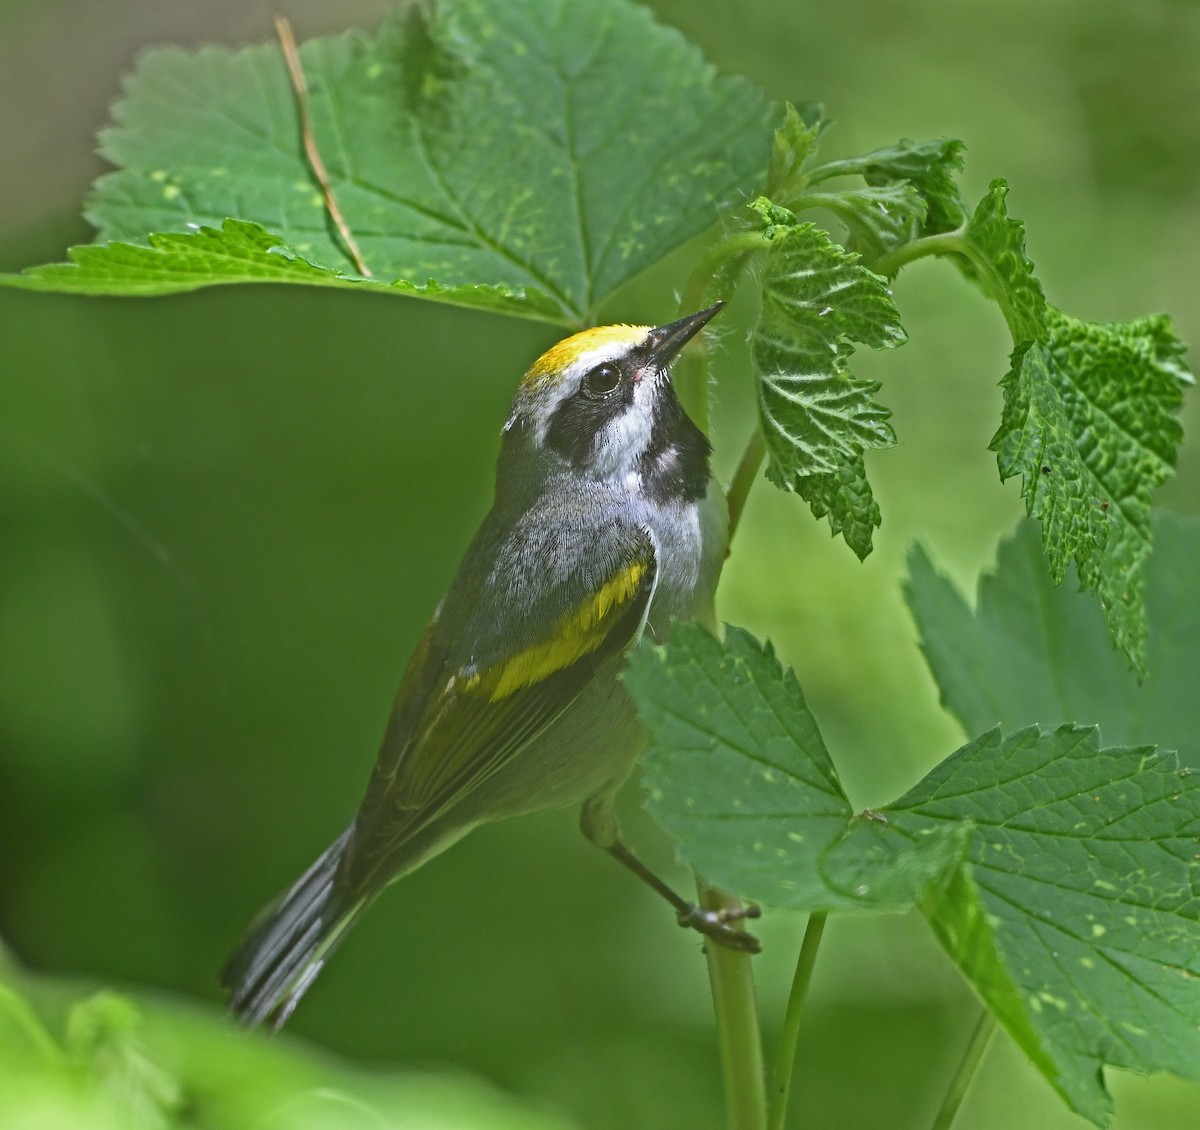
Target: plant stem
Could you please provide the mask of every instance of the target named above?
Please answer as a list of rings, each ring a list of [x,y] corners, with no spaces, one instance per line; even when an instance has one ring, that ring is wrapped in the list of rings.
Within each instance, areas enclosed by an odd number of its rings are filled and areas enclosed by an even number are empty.
[[[923,257],[953,254],[968,254],[966,245],[961,237],[961,231],[954,231],[923,237],[901,245],[890,252],[881,256],[869,265],[870,270],[888,278],[894,277],[902,266]]]
[[[757,477],[767,453],[765,438],[760,428],[755,426],[726,493],[726,498],[729,516],[728,541],[731,542],[741,518],[748,495]]]
[[[708,941],[705,946],[716,1021],[728,1130],[766,1130],[765,1078],[751,955]],[[706,909],[727,909],[738,905],[736,901],[709,887],[697,878],[700,903]]]
[[[751,955],[709,941],[705,947],[717,1032],[728,1130],[766,1130],[767,1122],[764,1064]],[[709,249],[690,276],[681,296],[681,312],[688,313],[701,309],[709,297],[729,297],[734,277],[751,253],[769,247],[770,239],[760,231],[741,231],[722,240]],[[686,410],[703,432],[709,432],[709,389],[707,343],[702,339],[676,370],[675,385]],[[746,471],[741,466],[727,497],[736,500],[736,512],[731,513],[730,538],[766,448]],[[731,909],[739,905],[737,901],[708,886],[697,876],[698,895],[701,906],[708,910]],[[697,618],[717,635],[715,607],[711,604],[697,611]],[[721,295],[712,296],[708,292],[719,271],[724,284]],[[751,457],[749,449],[741,461],[744,466]]]
[[[681,307],[690,312],[702,307],[706,300],[708,287],[716,274],[728,261],[770,247],[770,237],[762,230],[743,230],[723,238],[710,247],[700,259],[684,286],[681,296]]]
[[[995,1028],[995,1017],[986,1007],[972,1034],[963,1057],[953,1078],[941,1107],[930,1130],[950,1130],[967,1091],[977,1071],[990,1038]]]
[[[786,1009],[780,1047],[773,1079],[768,1124],[769,1130],[782,1130],[785,1124],[791,1080],[795,1062],[801,1016],[827,916],[823,911],[809,916]]]

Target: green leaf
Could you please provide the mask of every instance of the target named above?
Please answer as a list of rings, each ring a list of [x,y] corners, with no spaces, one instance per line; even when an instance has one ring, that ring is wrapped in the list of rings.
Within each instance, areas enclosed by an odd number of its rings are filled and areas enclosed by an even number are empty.
[[[994,730],[960,749],[885,813],[895,829],[914,838],[971,823],[965,872],[929,896],[924,909],[939,938],[965,975],[1072,1108],[1098,1126],[1108,1123],[1112,1106],[1100,1073],[1105,1065],[1146,1073],[1163,1070],[1200,1081],[1200,867],[1195,850],[1200,831],[1200,777],[1180,768],[1176,755],[1149,747],[1101,749],[1097,728],[1066,725],[1050,732],[1031,727],[1004,738]]]
[[[771,158],[763,194],[770,199],[786,201],[799,192],[807,180],[803,167],[815,150],[818,137],[826,125],[821,107],[812,103],[800,110],[789,101],[785,106],[785,121],[774,133]]]
[[[1182,359],[1184,348],[1165,315],[1124,323],[1087,323],[1049,307],[1024,250],[1024,226],[1007,216],[1006,184],[995,180],[957,241],[961,269],[1001,305],[1015,343],[1010,370],[1003,381],[1005,397],[1001,424],[991,442],[1003,480],[1020,473],[1028,513],[1043,524],[1043,542],[1053,578],[1059,583],[1073,561],[1082,586],[1098,595],[1113,638],[1139,674],[1145,674],[1145,626],[1141,575],[1151,547],[1149,512],[1151,491],[1173,473],[1176,447],[1183,436],[1177,418],[1184,387],[1193,381]]]
[[[1015,344],[1043,340],[1046,335],[1046,301],[1040,284],[1033,274],[1033,264],[1025,254],[1024,224],[1008,216],[1005,200],[1009,188],[1003,178],[992,181],[988,192],[978,205],[964,229],[960,241],[966,257],[955,259],[963,273],[999,304],[1004,314]]]
[[[808,194],[802,200],[803,205],[826,206],[843,221],[850,233],[846,248],[860,254],[868,264],[888,252],[919,237],[925,220],[927,202],[909,182],[898,183],[848,190],[834,194]]]
[[[316,266],[301,258],[278,237],[257,224],[226,219],[219,230],[203,226],[192,233],[150,234],[148,247],[120,242],[70,248],[70,263],[41,266],[14,276],[0,277],[0,281],[23,289],[91,294],[139,296],[184,292],[212,285],[253,282],[270,282],[389,290],[426,299],[556,321],[562,317],[558,306],[538,291],[519,293],[505,288],[476,285],[444,287],[432,281],[422,286],[404,282],[384,283]]]
[[[1023,1049],[1075,1111],[1102,1125],[1112,1109],[1100,1075],[1106,1065],[1144,1072],[1163,1070],[1200,1080],[1200,779],[1171,754],[1149,746],[1103,748],[1095,726],[1028,727],[1006,737],[996,729],[964,745],[898,802],[855,818],[800,688],[769,651],[745,633],[731,628],[724,646],[695,624],[676,626],[666,647],[642,643],[631,658],[626,681],[650,736],[644,771],[648,809],[678,838],[681,856],[717,886],[771,905],[807,910],[900,909],[916,901],[953,959]]]
[[[340,1130],[415,1126],[432,1130],[569,1130],[564,1119],[526,1106],[467,1076],[412,1071],[361,1070],[290,1037],[266,1041],[257,1034],[237,1031],[218,1009],[163,1004],[103,991],[77,1001],[77,986],[20,975],[21,993],[0,981],[0,1128],[20,1130],[35,1126],[66,1130],[258,1130],[268,1127],[336,1127]],[[45,1012],[58,1018],[67,1007],[65,1050],[45,1028],[26,998],[45,1002]]]
[[[375,36],[351,33],[302,45],[316,139],[341,210],[375,279],[402,283],[398,291],[572,323],[584,320],[620,285],[711,224],[766,174],[774,106],[746,79],[717,77],[695,48],[634,4],[605,0],[516,0],[499,6],[472,0],[446,0],[389,20]],[[228,217],[272,233],[273,244],[255,253],[267,269],[259,276],[242,263],[243,278],[279,278],[273,247],[326,272],[302,281],[341,284],[357,271],[331,225],[302,148],[295,99],[277,46],[153,51],[143,57],[101,138],[102,153],[119,169],[99,179],[86,209],[101,242],[150,244],[152,233],[220,230]],[[144,263],[116,249],[110,257],[83,260],[64,272],[35,275],[34,285],[83,289],[82,270],[93,293],[160,293],[178,288],[171,273],[148,279]],[[230,281],[218,262],[210,282]]]
[[[978,733],[998,724],[1011,731],[1034,723],[1081,722],[1099,724],[1106,742],[1121,745],[1155,743],[1178,750],[1186,763],[1200,771],[1200,697],[1195,692],[1195,673],[1200,666],[1200,520],[1159,513],[1154,522],[1155,552],[1146,565],[1149,675],[1140,685],[1111,644],[1100,610],[1081,593],[1055,587],[1046,572],[1037,527],[1027,522],[999,546],[995,571],[980,578],[973,611],[946,578],[939,576],[919,546],[911,552],[906,596],[920,632],[921,646],[940,690],[943,704],[959,719],[967,733]]]
[[[837,176],[860,175],[869,186],[878,187],[909,185],[925,203],[919,235],[931,235],[954,230],[964,222],[965,211],[957,184],[957,174],[963,167],[963,142],[944,138],[917,143],[904,139],[894,146],[873,151],[862,156],[828,163],[810,171],[809,182],[815,184]]]
[[[76,1004],[68,1015],[66,1043],[68,1054],[82,1066],[92,1086],[107,1099],[107,1103],[126,1126],[154,1130],[172,1125],[183,1106],[182,1088],[177,1078],[157,1060],[145,1045],[142,1015],[129,999],[111,992],[101,992]]]
[[[962,854],[964,829],[937,831],[910,839],[869,814],[854,815],[793,672],[783,670],[771,650],[740,629],[729,628],[723,645],[697,624],[677,623],[666,647],[643,642],[633,653],[625,679],[651,738],[641,768],[647,809],[677,838],[680,856],[717,886],[772,906],[808,910],[905,909]]]
[[[63,1061],[59,1048],[27,1002],[9,986],[0,982],[0,1060],[9,1074],[21,1071],[56,1072],[62,1069]]]
[[[763,278],[762,310],[751,340],[762,428],[769,454],[767,476],[783,489],[794,491],[809,502],[818,517],[829,516],[833,533],[842,533],[860,559],[870,553],[872,532],[880,520],[861,459],[865,450],[890,446],[895,443],[887,409],[872,400],[879,383],[855,379],[846,367],[856,341],[878,349],[892,347],[906,339],[885,280],[860,265],[859,257],[834,244],[825,232],[811,223],[796,223],[791,215],[762,199],[754,204],[764,221],[769,246]]]
[[[1019,346],[1004,384],[1005,404],[1000,427],[992,441],[1003,480],[1020,473],[1028,514],[1042,523],[1044,547],[1055,583],[1060,582],[1073,561],[1082,586],[1098,595],[1113,637],[1140,675],[1146,672],[1143,570],[1151,549],[1150,505],[1152,491],[1173,473],[1182,431],[1177,416],[1190,375],[1182,361],[1184,348],[1164,316],[1123,323],[1085,323],[1047,307],[1048,340]]]

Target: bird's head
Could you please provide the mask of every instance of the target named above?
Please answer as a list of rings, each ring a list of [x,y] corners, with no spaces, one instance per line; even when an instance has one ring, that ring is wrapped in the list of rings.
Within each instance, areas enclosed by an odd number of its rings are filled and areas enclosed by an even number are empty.
[[[669,365],[682,347],[722,308],[720,304],[662,326],[609,325],[587,329],[556,344],[533,363],[518,388],[505,430],[525,446],[572,467],[577,472],[600,479],[641,477],[647,489],[699,498],[707,490],[709,442],[684,412],[668,377]]]

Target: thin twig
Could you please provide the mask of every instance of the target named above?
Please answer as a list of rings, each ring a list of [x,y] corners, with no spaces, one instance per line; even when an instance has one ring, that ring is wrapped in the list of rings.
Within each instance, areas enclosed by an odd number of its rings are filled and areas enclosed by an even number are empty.
[[[295,95],[305,152],[312,172],[320,188],[326,209],[343,242],[344,247],[360,275],[370,278],[374,275],[366,264],[337,203],[327,171],[316,144],[309,105],[307,84],[291,24],[284,16],[275,16],[275,27]]]

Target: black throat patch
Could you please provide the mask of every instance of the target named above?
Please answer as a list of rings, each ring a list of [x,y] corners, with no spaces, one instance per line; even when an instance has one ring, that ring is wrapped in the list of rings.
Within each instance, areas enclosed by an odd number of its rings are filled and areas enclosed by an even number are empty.
[[[661,503],[672,500],[695,502],[703,498],[708,491],[710,442],[684,411],[672,386],[665,382],[656,396],[650,442],[639,461],[644,493],[654,501]]]

